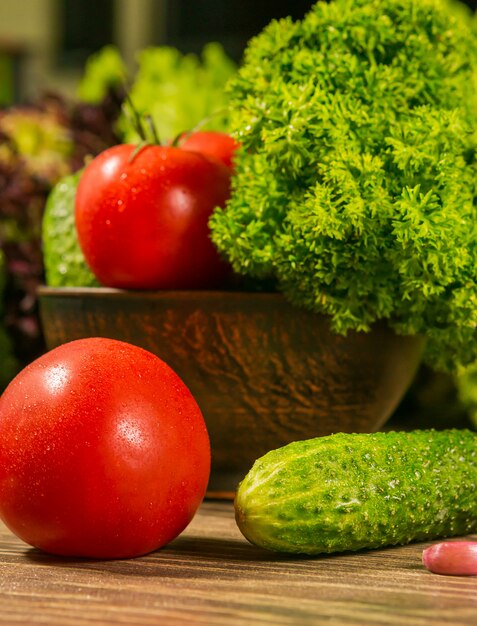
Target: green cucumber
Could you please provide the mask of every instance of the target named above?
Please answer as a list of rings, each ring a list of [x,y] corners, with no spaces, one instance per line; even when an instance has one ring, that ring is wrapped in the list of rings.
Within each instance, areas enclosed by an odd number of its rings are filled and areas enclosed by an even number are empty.
[[[46,284],[53,287],[76,286],[87,287],[98,286],[98,282],[87,265],[78,240],[75,223],[74,207],[76,192],[82,171],[63,177],[52,189],[47,199],[42,224],[42,239]]]
[[[293,443],[268,453],[257,460],[238,488],[235,501],[236,521],[243,535],[252,543],[271,550],[292,553],[315,554],[367,549],[471,533],[477,530],[477,432],[453,429],[444,431],[429,430],[364,434],[337,434]]]

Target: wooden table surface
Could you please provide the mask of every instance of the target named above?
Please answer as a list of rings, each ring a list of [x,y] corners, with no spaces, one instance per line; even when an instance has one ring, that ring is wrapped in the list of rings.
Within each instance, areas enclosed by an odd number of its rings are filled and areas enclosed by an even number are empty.
[[[444,624],[455,626],[477,624],[477,577],[468,578],[440,576],[429,573],[421,565],[422,550],[428,543],[354,554],[309,558],[298,558],[270,553],[249,544],[241,535],[235,524],[231,502],[206,500],[188,529],[166,548],[138,559],[110,561],[74,560],[47,555],[25,545],[0,524],[0,624],[99,626],[109,624],[136,626],[159,624],[271,626],[317,624],[374,626],[387,625],[433,626]]]

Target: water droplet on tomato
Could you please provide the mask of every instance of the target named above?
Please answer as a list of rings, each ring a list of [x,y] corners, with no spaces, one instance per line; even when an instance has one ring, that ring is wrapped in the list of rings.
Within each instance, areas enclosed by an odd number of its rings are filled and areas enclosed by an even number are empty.
[[[56,394],[61,392],[67,384],[69,380],[69,371],[63,364],[58,364],[47,369],[44,374],[44,382],[46,387],[50,393]]]

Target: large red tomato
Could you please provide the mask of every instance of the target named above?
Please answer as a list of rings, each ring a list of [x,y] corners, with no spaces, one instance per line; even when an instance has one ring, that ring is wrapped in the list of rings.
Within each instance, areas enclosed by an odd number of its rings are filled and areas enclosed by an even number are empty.
[[[27,543],[52,553],[100,558],[130,557],[150,552],[175,538],[189,523],[203,499],[210,471],[210,449],[207,431],[200,411],[192,395],[177,375],[159,358],[147,351],[123,342],[101,338],[91,338],[67,343],[47,353],[28,366],[10,383],[0,400],[0,516],[11,530]]]
[[[89,163],[81,177],[76,196],[75,212],[78,238],[86,260],[99,282],[106,286],[136,289],[186,289],[213,288],[222,285],[229,273],[229,267],[219,256],[210,238],[208,220],[215,207],[224,206],[230,192],[230,170],[221,163],[202,154],[168,146],[149,145],[139,149],[131,145],[119,145],[106,150]]]

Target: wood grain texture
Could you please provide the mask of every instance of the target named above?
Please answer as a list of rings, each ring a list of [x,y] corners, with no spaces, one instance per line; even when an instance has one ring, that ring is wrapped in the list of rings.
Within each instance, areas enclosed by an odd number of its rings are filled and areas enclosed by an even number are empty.
[[[257,457],[292,441],[337,432],[369,432],[379,428],[395,408],[412,380],[420,358],[422,343],[419,338],[398,337],[384,325],[379,325],[370,333],[351,332],[345,337],[332,334],[327,318],[293,308],[281,295],[272,293],[206,292],[134,292],[101,288],[79,289],[59,289],[43,288],[39,290],[42,319],[48,346],[52,348],[69,340],[92,336],[104,336],[131,342],[152,351],[168,363],[188,385],[204,414],[212,444],[212,468],[211,487],[216,490],[233,490]]]
[[[309,558],[293,558],[264,551],[246,543],[234,523],[232,503],[206,501],[187,530],[169,546],[147,556],[130,560],[104,561],[65,559],[44,554],[23,544],[0,524],[0,624],[18,625],[81,626],[124,624],[131,626],[173,625],[240,626],[291,626],[329,624],[336,626],[401,626],[474,626],[477,622],[477,578],[446,577],[428,573],[421,564],[421,556],[425,543],[355,554]]]

